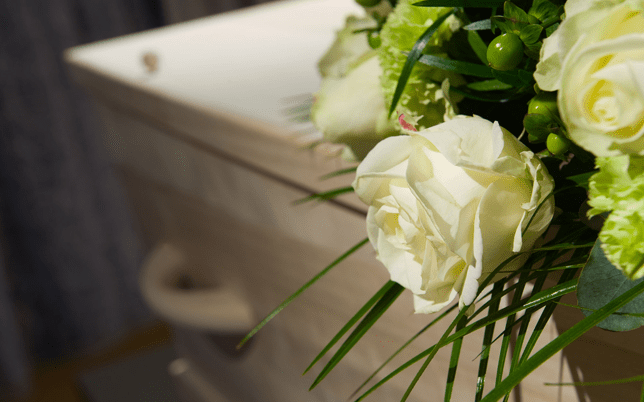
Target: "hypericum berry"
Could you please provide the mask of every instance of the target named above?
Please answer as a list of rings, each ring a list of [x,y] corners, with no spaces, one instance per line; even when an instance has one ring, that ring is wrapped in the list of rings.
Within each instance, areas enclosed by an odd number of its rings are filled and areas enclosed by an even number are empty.
[[[546,142],[547,148],[553,155],[560,155],[564,153],[568,150],[570,144],[569,140],[562,136],[554,133],[549,133],[548,137]]]
[[[505,33],[494,38],[488,47],[487,52],[487,57],[489,66],[497,70],[504,71],[511,70],[517,67],[523,58],[523,43],[517,34],[509,33]]]
[[[364,7],[373,7],[379,4],[381,0],[356,0],[356,2],[360,5]]]
[[[368,35],[368,42],[369,46],[373,49],[376,49],[380,47],[382,41],[378,32],[370,32]]]
[[[528,105],[528,114],[539,114],[547,116],[554,116],[558,115],[557,97],[556,93],[550,92],[542,92],[531,99]]]

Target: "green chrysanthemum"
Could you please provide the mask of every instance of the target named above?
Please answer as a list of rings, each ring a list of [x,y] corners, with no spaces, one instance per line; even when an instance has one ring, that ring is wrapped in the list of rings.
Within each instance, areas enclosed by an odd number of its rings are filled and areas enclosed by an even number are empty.
[[[435,20],[451,9],[443,7],[417,7],[412,5],[410,0],[401,0],[390,15],[380,34],[382,42],[378,53],[383,73],[381,81],[387,104],[391,105],[396,86],[407,57],[403,52],[409,52],[419,38]],[[446,117],[451,117],[456,113],[445,98],[441,89],[441,83],[448,77],[452,86],[464,83],[462,76],[416,62],[396,109],[399,114],[404,114],[406,120],[420,130],[443,122]],[[461,23],[456,17],[450,16],[439,28],[427,44],[423,53],[446,57],[446,45],[452,34],[460,27]]]
[[[609,261],[631,279],[635,280],[644,276],[644,157],[624,155],[617,157],[597,158],[596,163],[601,170],[590,178],[589,204],[594,208],[589,211],[589,217],[605,212],[610,213],[598,237],[603,243],[602,247]]]

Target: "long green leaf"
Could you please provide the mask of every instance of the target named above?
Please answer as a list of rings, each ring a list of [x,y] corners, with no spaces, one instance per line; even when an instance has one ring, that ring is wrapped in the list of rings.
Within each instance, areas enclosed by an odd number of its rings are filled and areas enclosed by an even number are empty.
[[[508,317],[510,315],[538,305],[562,296],[575,290],[577,281],[573,280],[564,284],[543,291],[531,298],[517,305],[511,305],[475,322],[456,332],[450,336],[413,357],[393,371],[359,397],[356,402],[363,400],[367,396],[389,380],[410,366],[429,355],[434,351],[455,341],[492,323]],[[449,330],[454,329],[453,325]]]
[[[512,85],[507,84],[495,79],[489,80],[474,82],[466,85],[467,88],[477,91],[487,92],[488,91],[493,91],[506,90],[514,87],[510,86]]]
[[[448,341],[448,335],[466,313],[470,306],[465,306],[458,314],[445,332],[444,332],[439,341],[429,352],[426,359],[410,384],[407,389],[400,402],[405,402],[422,375],[440,348],[463,337],[465,335]],[[481,292],[492,280],[499,271],[511,261],[522,253],[518,253],[508,258],[490,273],[480,284],[477,290],[477,294],[475,298],[479,296]],[[464,330],[457,330],[456,333],[451,337],[453,338]]]
[[[389,115],[390,117],[393,113],[403,92],[412,70],[415,64],[421,56],[423,51],[430,39],[440,26],[446,19],[458,10],[454,8],[436,20],[420,37],[416,42],[408,55],[397,84],[389,111]]]
[[[538,306],[527,309],[524,314],[519,331],[515,340],[513,355],[510,367],[510,373],[518,365],[521,357],[521,352],[530,322],[531,317],[534,312],[543,307],[543,304]],[[541,291],[546,279],[547,275],[543,273],[537,280],[532,291],[532,295],[534,295]],[[505,396],[504,401],[509,400],[510,393],[508,392]]]
[[[503,377],[506,359],[510,344],[512,330],[516,322],[516,314],[510,314],[507,319],[501,346],[497,366],[497,370],[495,386],[499,384]],[[528,272],[526,272],[521,274],[521,278],[518,280],[517,287],[514,291],[514,294],[510,305],[518,304],[521,299],[525,285],[528,281],[524,279],[528,276]]]
[[[566,243],[567,244],[560,244],[551,246],[541,247],[534,249],[534,251],[541,251],[562,250],[568,250],[582,248],[592,248],[594,244],[595,243],[587,243],[578,245]]]
[[[546,305],[525,347],[519,363],[520,365],[527,360],[532,352],[540,336],[541,335],[561,298],[554,299]],[[564,272],[559,279],[557,285],[562,284],[574,278],[578,270],[579,269],[569,270]]]
[[[492,28],[490,19],[484,19],[486,20],[481,20],[473,22],[463,27],[464,30],[470,31],[485,30],[489,30]]]
[[[356,172],[357,168],[358,167],[352,167],[350,168],[342,169],[332,172],[320,177],[320,180],[324,180],[338,176],[346,174],[348,174]]]
[[[445,396],[444,401],[449,402],[450,401],[457,370],[463,338],[454,341],[452,347],[452,351],[450,359],[449,368],[445,392]],[[465,327],[467,321],[467,317],[461,317],[456,327],[457,331]]]
[[[447,71],[455,72],[460,74],[480,77],[485,78],[493,78],[494,76],[490,67],[484,65],[449,59],[442,57],[431,55],[423,55],[417,60],[421,63]]]
[[[476,381],[476,394],[474,398],[475,401],[479,401],[483,395],[483,389],[485,385],[485,375],[487,372],[487,366],[490,356],[490,345],[492,342],[492,338],[494,335],[494,329],[495,323],[492,323],[485,327],[485,331],[483,334],[483,343],[482,350],[479,362],[479,369],[478,378]],[[502,299],[498,299],[494,303],[490,305],[489,314],[495,314],[499,309],[499,305]],[[494,289],[491,294],[503,292],[503,282],[498,282],[494,284]]]
[[[336,197],[343,194],[355,191],[351,185],[347,187],[339,188],[325,192],[312,194],[302,199],[295,201],[294,204],[301,204],[310,201],[314,200],[325,201]]]
[[[440,321],[458,307],[458,305],[454,304],[447,309],[437,317],[419,331],[407,341],[400,347],[389,357],[357,388],[352,394],[349,399],[353,398],[359,391],[363,389],[366,384],[370,381],[396,356],[417,338],[427,330]]]
[[[371,327],[398,297],[404,289],[401,285],[394,283],[393,284],[359,324],[336,352],[314,381],[309,390],[311,390],[321,382]]]
[[[465,314],[468,309],[462,309],[448,327],[441,337],[438,343],[409,360],[391,373],[382,380],[373,386],[359,397],[356,402],[360,401],[391,378],[412,364],[426,356],[428,357],[421,367],[406,391],[401,402],[405,401],[413,389],[422,374],[437,352],[440,348],[465,336],[467,334],[461,334],[463,330],[456,331],[457,333],[448,338],[448,335],[459,321]],[[502,263],[486,278],[481,283],[477,292],[478,295],[490,282],[499,271],[515,258],[524,253],[518,253],[508,258]],[[471,328],[471,325],[466,328]]]
[[[482,348],[482,353],[480,356],[479,367],[475,400],[476,401],[480,400],[483,394],[488,362],[489,361],[490,345],[494,334],[495,324],[494,322],[485,327]],[[498,311],[500,303],[500,299],[497,299],[489,308],[489,314],[494,314]],[[494,284],[493,294],[503,292],[504,282],[498,282]]]
[[[478,32],[473,30],[467,32],[468,42],[479,59],[484,65],[488,65],[487,54],[487,46],[480,36]]]
[[[423,364],[408,387],[401,400],[401,402],[405,402],[411,393],[415,386],[433,358],[440,349],[450,343],[447,340],[449,334],[454,328],[465,316],[467,309],[463,308],[449,326],[435,346],[431,348]],[[463,339],[460,337],[453,340],[454,341]]]
[[[368,238],[365,238],[335,260],[316,275],[285,300],[262,320],[259,324],[248,333],[239,343],[236,348],[239,349],[266,324],[303,292],[316,282],[333,268],[368,242]]]
[[[375,303],[382,298],[385,293],[388,292],[395,283],[390,280],[354,315],[340,330],[325,347],[314,359],[304,371],[303,375],[307,373],[340,339],[362,316],[364,316]]]
[[[538,367],[566,346],[585,333],[618,309],[625,305],[644,291],[644,281],[613,300],[597,311],[593,313],[579,322],[549,343],[520,365],[512,372],[496,387],[488,394],[485,397],[481,402],[492,402],[496,401],[520,382],[528,375]]]

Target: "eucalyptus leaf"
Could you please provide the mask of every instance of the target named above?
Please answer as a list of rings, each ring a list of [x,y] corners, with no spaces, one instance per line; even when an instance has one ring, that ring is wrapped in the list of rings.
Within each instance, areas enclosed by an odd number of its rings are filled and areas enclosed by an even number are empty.
[[[629,279],[608,261],[601,247],[601,243],[598,239],[590,254],[589,259],[580,276],[577,295],[579,306],[586,310],[582,310],[585,316],[591,315],[593,310],[598,310],[608,303],[644,281],[644,278],[634,281]],[[644,317],[613,314],[596,326],[611,331],[628,331],[644,325]],[[616,312],[638,314],[644,313],[644,294],[641,294]]]

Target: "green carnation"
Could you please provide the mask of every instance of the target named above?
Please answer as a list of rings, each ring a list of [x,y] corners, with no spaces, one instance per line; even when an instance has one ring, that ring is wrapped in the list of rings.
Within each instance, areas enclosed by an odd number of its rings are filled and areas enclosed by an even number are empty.
[[[378,54],[383,72],[381,82],[387,105],[391,105],[396,86],[407,57],[403,52],[409,52],[419,38],[436,19],[448,12],[451,8],[441,7],[417,7],[412,5],[410,0],[400,0],[394,10],[390,15],[380,34],[382,42]],[[445,98],[441,89],[441,83],[448,77],[452,86],[460,85],[465,82],[461,76],[416,62],[396,109],[399,114],[404,114],[406,120],[420,130],[443,122],[446,117],[451,117],[456,113]],[[436,31],[425,48],[423,53],[446,57],[447,42],[460,26],[460,21],[452,15]]]
[[[587,213],[591,216],[606,212],[610,213],[599,235],[599,239],[603,242],[602,247],[609,261],[628,277],[633,280],[644,277],[644,204],[644,157],[629,155],[615,157],[597,158],[596,163],[599,168],[599,172],[592,176],[589,183],[589,203],[593,208]]]

